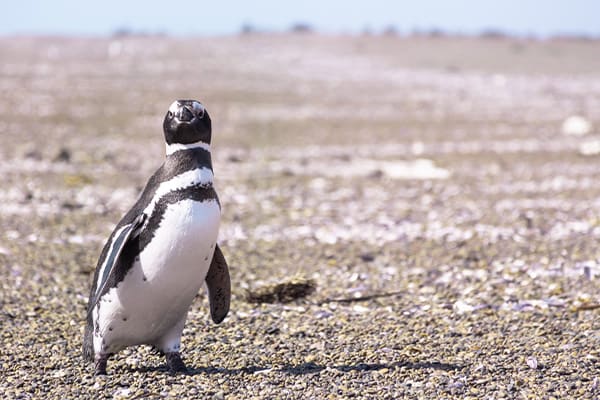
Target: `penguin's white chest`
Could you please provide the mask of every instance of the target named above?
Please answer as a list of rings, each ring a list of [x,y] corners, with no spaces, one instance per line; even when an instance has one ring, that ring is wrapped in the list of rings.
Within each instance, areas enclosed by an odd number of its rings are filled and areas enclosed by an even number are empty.
[[[139,255],[139,266],[147,282],[163,290],[179,292],[189,284],[196,288],[203,283],[211,261],[218,232],[220,220],[220,208],[215,200],[200,202],[192,200],[183,200],[167,207],[159,226],[150,242]]]
[[[195,296],[203,285],[213,256],[220,222],[220,209],[216,200],[198,201],[186,199],[170,205],[166,209],[159,225],[154,232],[153,237],[140,254],[123,280],[103,297],[96,318],[99,330],[95,342],[103,349],[113,351],[132,345],[161,343],[167,336],[180,334],[189,308]]]

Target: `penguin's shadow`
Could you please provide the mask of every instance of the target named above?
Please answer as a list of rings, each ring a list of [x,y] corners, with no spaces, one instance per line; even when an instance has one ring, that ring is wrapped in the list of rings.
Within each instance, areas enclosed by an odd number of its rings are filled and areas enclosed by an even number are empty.
[[[238,375],[274,372],[280,372],[292,375],[304,375],[318,373],[327,369],[331,369],[343,372],[360,371],[375,371],[383,369],[397,368],[418,369],[427,369],[447,371],[461,370],[463,366],[452,364],[437,362],[418,362],[414,363],[410,362],[380,363],[359,363],[352,365],[347,364],[328,366],[309,362],[296,365],[285,365],[277,367],[251,366],[231,369],[227,368],[211,367],[188,368],[187,375]],[[167,373],[166,366],[160,367],[149,367],[131,368],[130,372],[152,372],[159,371]]]

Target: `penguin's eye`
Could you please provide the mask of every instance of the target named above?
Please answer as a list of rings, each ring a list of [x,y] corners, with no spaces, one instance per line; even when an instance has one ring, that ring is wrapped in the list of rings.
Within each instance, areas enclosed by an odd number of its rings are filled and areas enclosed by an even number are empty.
[[[204,107],[198,102],[196,101],[195,100],[192,104],[192,106],[197,118],[203,118],[205,113]]]
[[[173,113],[170,111],[168,111],[167,116],[170,120],[173,116]]]

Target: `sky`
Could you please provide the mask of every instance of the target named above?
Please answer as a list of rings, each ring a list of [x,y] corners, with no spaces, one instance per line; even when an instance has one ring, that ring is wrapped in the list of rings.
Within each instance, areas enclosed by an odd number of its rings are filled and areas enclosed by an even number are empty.
[[[126,29],[134,32],[163,33],[174,35],[219,35],[236,34],[244,24],[264,31],[284,31],[294,24],[306,23],[316,30],[327,33],[359,33],[368,29],[375,34],[393,25],[399,32],[409,33],[414,30],[441,29],[448,32],[472,34],[491,29],[522,35],[547,36],[561,34],[600,36],[600,0],[449,0],[299,0],[295,1],[261,0],[236,1],[232,0],[189,1],[123,0],[99,0],[93,1],[77,0],[0,0],[0,36],[29,34],[48,35],[109,35],[117,30]]]

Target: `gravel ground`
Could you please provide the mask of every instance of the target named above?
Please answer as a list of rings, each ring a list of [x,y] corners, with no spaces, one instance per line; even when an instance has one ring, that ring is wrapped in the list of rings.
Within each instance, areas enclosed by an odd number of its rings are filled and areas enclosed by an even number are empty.
[[[199,39],[132,37],[98,39],[0,38],[0,138],[0,242],[1,306],[0,389],[5,398],[211,398],[216,399],[261,398],[598,398],[600,394],[600,254],[598,248],[600,230],[600,157],[595,151],[600,136],[600,41],[442,38],[344,37],[310,35],[250,35]],[[162,359],[143,346],[125,351],[110,360],[107,377],[95,377],[80,356],[87,295],[95,263],[105,239],[163,157],[161,117],[173,99],[190,97],[202,100],[213,117],[215,179],[224,210],[220,244],[231,267],[233,290],[231,313],[221,325],[212,325],[203,293],[193,304],[183,338],[183,355],[191,371],[185,376],[169,376]],[[290,301],[272,296],[270,303],[255,303],[250,296],[281,284],[304,281],[315,283],[313,293]],[[582,115],[589,124],[568,127],[562,124],[571,115]]]

